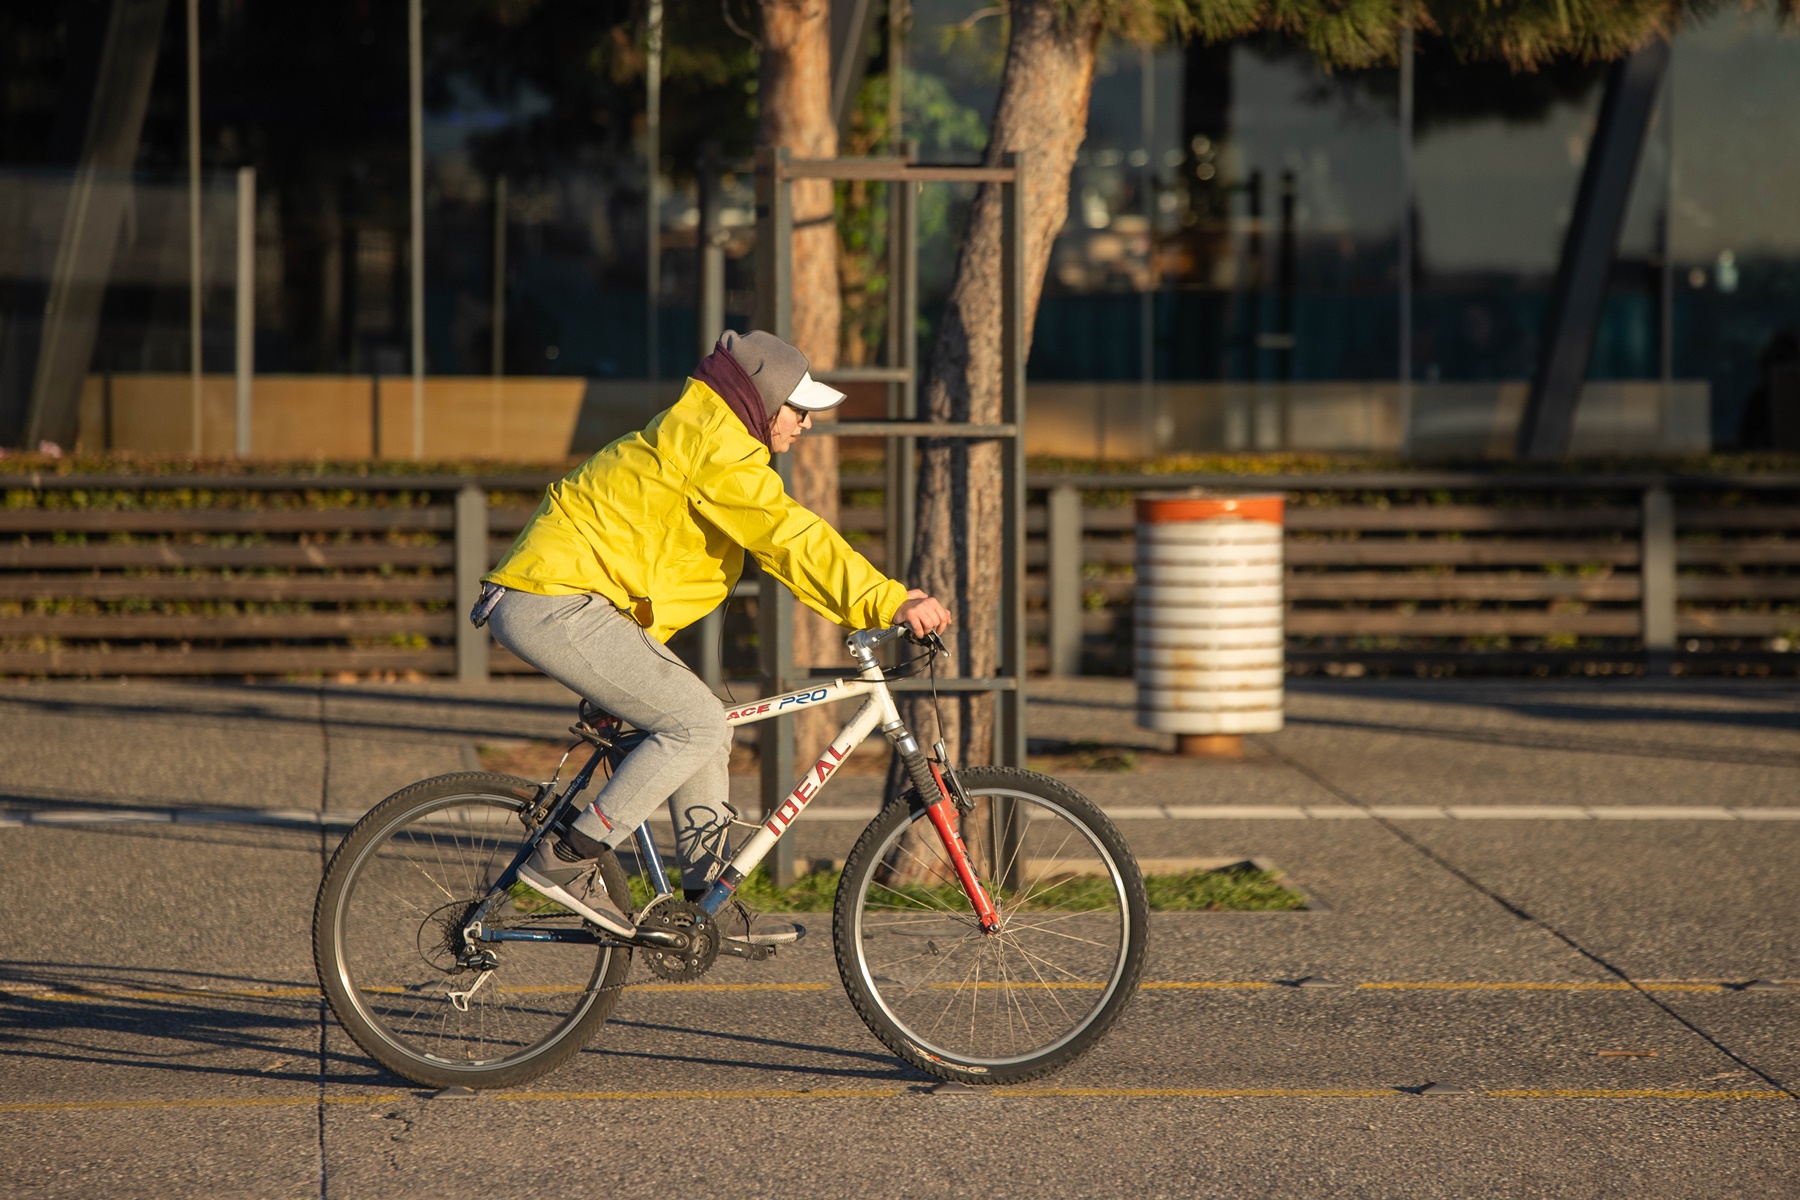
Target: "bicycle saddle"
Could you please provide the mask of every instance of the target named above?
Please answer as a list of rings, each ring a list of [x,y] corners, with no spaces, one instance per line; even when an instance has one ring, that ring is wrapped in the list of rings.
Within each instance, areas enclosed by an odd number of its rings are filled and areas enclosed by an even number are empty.
[[[578,709],[578,725],[596,732],[621,724],[621,719],[584,698],[580,702]]]

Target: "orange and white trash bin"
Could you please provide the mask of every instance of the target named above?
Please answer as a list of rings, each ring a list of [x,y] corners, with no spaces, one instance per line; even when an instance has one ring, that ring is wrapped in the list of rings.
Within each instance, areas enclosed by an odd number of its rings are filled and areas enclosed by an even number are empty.
[[[1143,728],[1176,734],[1179,752],[1190,755],[1235,756],[1242,753],[1242,734],[1281,730],[1284,704],[1283,498],[1282,494],[1227,495],[1199,491],[1142,495],[1137,502],[1137,527],[1134,664],[1138,690],[1138,723]]]

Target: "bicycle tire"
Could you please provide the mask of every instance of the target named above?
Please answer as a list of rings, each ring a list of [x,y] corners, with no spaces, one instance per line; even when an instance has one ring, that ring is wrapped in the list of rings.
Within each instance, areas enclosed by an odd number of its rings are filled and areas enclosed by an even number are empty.
[[[428,779],[399,791],[371,809],[347,834],[324,870],[313,921],[315,965],[322,990],[334,1015],[356,1044],[391,1072],[424,1086],[512,1087],[554,1070],[583,1048],[610,1014],[629,972],[629,948],[518,941],[495,943],[498,967],[456,1007],[450,999],[454,982],[473,983],[470,971],[453,968],[446,948],[467,911],[491,890],[492,880],[512,861],[529,832],[517,816],[536,798],[536,784],[490,773],[460,773]],[[578,917],[524,889],[490,913],[487,924],[551,928],[579,926]],[[629,898],[626,876],[610,851],[600,860],[600,873],[611,895]]]
[[[1015,768],[982,767],[958,773],[976,806],[1010,800],[1014,838],[1009,848],[993,837],[970,855],[1005,922],[1000,934],[984,934],[960,885],[953,884],[937,832],[926,820],[915,843],[904,836],[926,817],[916,792],[886,806],[860,837],[847,859],[834,905],[834,945],[841,979],[858,1014],[880,1042],[911,1065],[940,1078],[976,1085],[1023,1083],[1057,1072],[1094,1047],[1122,1016],[1141,980],[1148,939],[1148,909],[1141,872],[1124,838],[1099,808],[1075,790],[1050,777]],[[932,867],[941,883],[893,882],[908,865]],[[933,849],[943,861],[925,862]]]

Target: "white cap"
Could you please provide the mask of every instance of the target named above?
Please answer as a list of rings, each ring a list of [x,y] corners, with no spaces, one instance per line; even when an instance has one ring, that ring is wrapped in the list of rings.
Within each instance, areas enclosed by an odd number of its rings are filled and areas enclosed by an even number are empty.
[[[784,402],[806,411],[821,411],[835,408],[846,399],[845,394],[815,380],[806,371],[797,386]]]

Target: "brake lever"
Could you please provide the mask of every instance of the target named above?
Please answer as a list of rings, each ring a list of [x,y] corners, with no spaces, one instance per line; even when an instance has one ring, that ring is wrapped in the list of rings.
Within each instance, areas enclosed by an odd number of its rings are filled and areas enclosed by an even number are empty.
[[[935,652],[947,654],[948,650],[938,633],[934,631],[921,636],[913,634],[909,626],[899,626],[906,639],[914,644]]]

